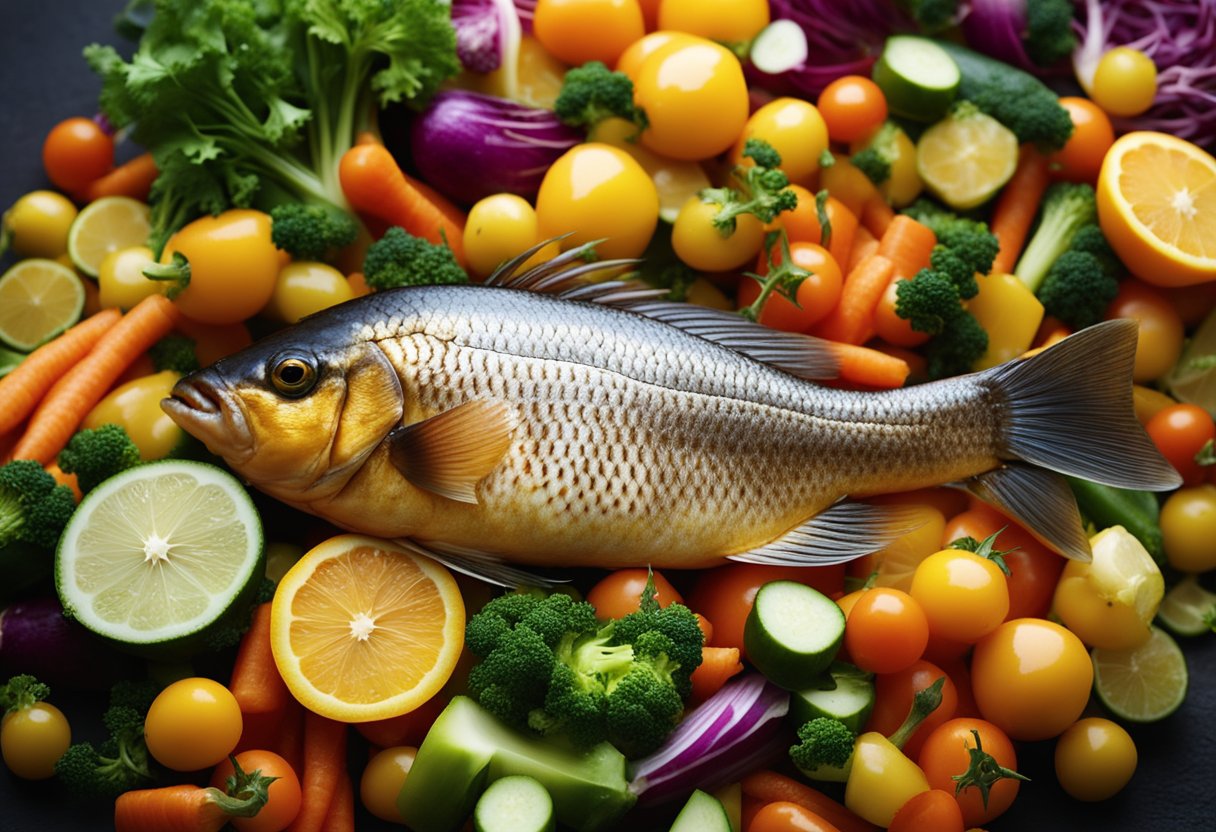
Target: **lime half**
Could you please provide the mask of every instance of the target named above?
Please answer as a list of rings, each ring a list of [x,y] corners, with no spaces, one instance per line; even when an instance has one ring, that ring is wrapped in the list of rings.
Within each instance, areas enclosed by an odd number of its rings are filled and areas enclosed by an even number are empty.
[[[1196,575],[1188,575],[1166,593],[1157,614],[1160,622],[1178,636],[1197,636],[1211,631],[1208,617],[1216,613],[1216,595],[1200,585]]]
[[[84,274],[96,279],[102,261],[112,252],[146,243],[150,232],[150,207],[144,203],[128,197],[111,196],[98,199],[82,209],[69,229],[67,245],[69,255],[74,265]]]
[[[1130,650],[1112,650],[1094,649],[1091,654],[1094,667],[1094,686],[1099,699],[1116,716],[1132,722],[1153,722],[1164,718],[1177,710],[1185,698],[1188,684],[1188,673],[1184,657],[1175,640],[1163,630],[1154,627],[1148,643]]]
[[[128,650],[150,656],[165,656],[198,650],[218,631],[231,624],[231,615],[246,612],[263,574],[263,535],[259,516],[245,488],[230,474],[214,465],[173,459],[138,466],[102,482],[85,497],[66,527],[56,554],[56,584],[63,607],[85,627]]]
[[[21,352],[28,352],[62,332],[79,320],[85,303],[85,290],[80,278],[68,267],[53,260],[33,258],[20,261],[7,270],[0,279],[0,340]]]
[[[990,116],[972,108],[961,108],[926,129],[917,145],[917,171],[928,189],[954,210],[965,210],[977,207],[993,197],[1011,178],[1017,165],[1019,145],[1014,133]]]

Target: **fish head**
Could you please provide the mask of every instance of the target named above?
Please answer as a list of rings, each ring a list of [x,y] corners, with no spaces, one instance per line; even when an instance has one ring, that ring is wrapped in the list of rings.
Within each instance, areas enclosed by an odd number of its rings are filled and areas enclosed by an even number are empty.
[[[304,502],[331,497],[340,490],[403,417],[403,398],[400,380],[390,361],[374,342],[356,337],[348,326],[322,326],[323,322],[311,319],[265,338],[246,349],[182,378],[161,405],[168,415],[251,484],[283,500]]]

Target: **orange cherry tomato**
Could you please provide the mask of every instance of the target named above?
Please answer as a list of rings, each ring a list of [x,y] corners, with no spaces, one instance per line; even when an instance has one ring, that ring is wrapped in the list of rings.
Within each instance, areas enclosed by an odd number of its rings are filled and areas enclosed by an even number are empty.
[[[92,120],[84,117],[71,117],[55,125],[48,134],[43,145],[42,156],[45,172],[52,183],[62,190],[70,192],[78,191],[110,171],[114,165],[114,139],[102,130],[100,126]]]
[[[881,89],[871,79],[858,75],[849,75],[837,79],[828,84],[819,95],[817,105],[827,125],[831,141],[846,143],[864,139],[880,127],[887,118],[888,110],[886,99]]]
[[[810,273],[799,285],[796,293],[797,306],[785,296],[775,292],[769,295],[759,317],[759,322],[770,327],[789,332],[805,332],[834,309],[840,298],[843,279],[840,267],[827,249],[814,243],[797,242],[790,244],[790,255],[793,263]],[[738,308],[750,306],[759,296],[761,288],[757,281],[749,279],[741,283],[737,295]],[[769,273],[767,258],[762,253],[755,272],[763,277]],[[779,249],[774,251],[774,262],[781,263],[782,257]]]
[[[536,0],[533,21],[533,33],[537,40],[549,53],[565,63],[576,66],[591,61],[600,61],[611,67],[629,45],[643,36],[645,32],[643,13],[638,0]]]
[[[640,600],[648,579],[648,570],[643,568],[626,568],[610,572],[590,589],[585,599],[594,606],[599,619],[615,619],[640,610]],[[661,608],[674,603],[683,603],[683,597],[660,572],[654,571],[653,576],[657,599]]]
[[[947,672],[935,664],[922,659],[914,662],[910,667],[898,672],[877,674],[875,678],[875,704],[865,728],[866,731],[876,731],[887,737],[900,727],[908,715],[916,693],[930,686],[940,678],[944,678],[941,703],[921,724],[902,746],[903,753],[914,759],[925,740],[934,729],[955,716],[958,700],[957,687]]]
[[[1104,158],[1115,139],[1113,126],[1108,115],[1088,98],[1067,96],[1060,98],[1059,102],[1068,112],[1073,124],[1073,131],[1065,146],[1048,157],[1049,166],[1054,176],[1064,180],[1091,184],[1095,183]]]
[[[775,220],[776,226],[784,229],[790,242],[809,242],[822,245],[823,241],[815,194],[802,186],[794,184],[788,187],[797,196],[797,204],[794,209],[780,213]],[[826,248],[839,265],[846,263],[858,224],[858,218],[839,200],[829,195],[824,206],[831,232]]]
[[[297,773],[285,759],[274,752],[263,750],[248,750],[235,755],[237,762],[246,773],[259,769],[264,776],[278,778],[269,786],[267,803],[252,817],[233,817],[228,822],[239,832],[279,832],[291,824],[299,812],[302,800],[302,790]],[[222,790],[228,777],[233,775],[234,771],[231,761],[226,759],[217,765],[211,779],[211,785]]]
[[[764,805],[755,815],[747,827],[748,832],[838,832],[838,827],[799,804],[787,801],[776,801]]]
[[[1013,771],[1017,770],[1016,753],[1008,735],[996,725],[981,719],[959,718],[950,720],[939,726],[927,737],[917,759],[931,787],[953,793],[961,811],[963,823],[969,828],[987,823],[1005,812],[1012,803],[1019,790],[1020,784],[1016,778],[1001,778],[990,788],[986,805],[977,787],[969,786],[955,794],[956,781],[952,778],[966,771],[971,763],[968,749],[976,747],[977,739],[973,731],[978,732],[980,748],[996,760],[998,764]]]
[[[918,794],[909,799],[895,814],[887,832],[963,832],[964,828],[963,814],[951,791],[936,788]]]
[[[844,643],[854,663],[860,668],[877,673],[894,673],[908,668],[922,656],[928,641],[928,622],[918,602],[907,593],[894,588],[878,587],[866,591],[856,602],[847,616]]]

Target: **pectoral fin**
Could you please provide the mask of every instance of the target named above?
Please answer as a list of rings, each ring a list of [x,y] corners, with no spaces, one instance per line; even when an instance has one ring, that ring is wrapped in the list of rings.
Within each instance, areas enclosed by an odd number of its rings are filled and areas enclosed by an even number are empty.
[[[518,423],[518,417],[512,406],[500,401],[474,399],[423,421],[394,429],[388,436],[391,461],[407,480],[418,487],[455,501],[477,504],[475,485],[496,467],[509,449],[513,433]]]
[[[984,501],[990,503],[1014,519],[1043,544],[1068,558],[1088,562],[1092,555],[1074,495],[1063,477],[1048,470],[1017,464],[1009,464],[966,481],[967,489]]]
[[[395,541],[414,552],[431,558],[458,572],[489,583],[509,588],[530,587],[548,588],[568,582],[564,579],[551,578],[508,565],[497,555],[437,541],[425,541],[403,538]]]
[[[827,565],[846,562],[879,550],[920,525],[920,519],[912,507],[896,505],[873,505],[859,502],[841,501],[804,522],[770,543],[743,553],[729,556],[730,560],[771,565],[798,566]]]

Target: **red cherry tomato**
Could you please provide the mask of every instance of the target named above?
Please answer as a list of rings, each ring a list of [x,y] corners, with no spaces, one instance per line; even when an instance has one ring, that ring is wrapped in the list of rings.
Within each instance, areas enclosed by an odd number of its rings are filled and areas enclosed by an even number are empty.
[[[928,661],[918,659],[910,667],[894,673],[878,674],[875,678],[875,704],[865,728],[866,731],[875,731],[888,736],[901,726],[908,715],[916,693],[930,686],[940,678],[944,678],[941,703],[921,724],[905,742],[902,749],[907,756],[915,758],[926,738],[939,725],[955,716],[958,698],[956,685],[944,669]]]
[[[978,733],[978,741],[982,750],[993,757],[1000,766],[1016,771],[1017,765],[1016,753],[1008,735],[994,724],[981,719],[960,718],[951,720],[939,726],[927,737],[917,759],[931,787],[955,794],[956,781],[952,777],[965,773],[970,765],[970,749],[976,747],[977,741],[974,731]],[[978,788],[971,786],[963,788],[955,797],[962,812],[963,822],[968,828],[987,823],[1005,812],[1016,797],[1020,785],[1018,779],[1004,778],[997,781],[989,791],[986,806]]]
[[[1195,457],[1206,444],[1216,440],[1216,423],[1204,408],[1191,404],[1181,403],[1168,406],[1157,412],[1146,424],[1146,430],[1160,451],[1183,478],[1183,485],[1198,485],[1204,481],[1209,466],[1200,465]]]
[[[278,778],[268,788],[269,801],[253,816],[246,818],[230,818],[229,823],[240,832],[278,832],[285,829],[292,823],[299,812],[302,800],[302,791],[297,773],[286,760],[277,754],[264,750],[248,750],[235,755],[237,762],[246,773],[259,769],[264,776]],[[228,777],[235,772],[230,760],[225,760],[215,767],[211,780],[211,785],[222,790]]]
[[[963,832],[964,828],[963,815],[958,803],[949,791],[938,788],[920,793],[911,798],[895,813],[887,832]]]

